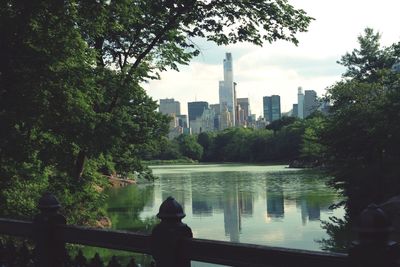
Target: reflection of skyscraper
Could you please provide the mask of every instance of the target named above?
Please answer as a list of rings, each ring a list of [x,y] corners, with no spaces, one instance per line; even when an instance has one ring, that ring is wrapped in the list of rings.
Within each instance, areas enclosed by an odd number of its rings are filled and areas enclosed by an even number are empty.
[[[279,218],[284,217],[284,199],[283,190],[281,186],[277,185],[273,186],[267,185],[267,192],[266,190],[267,197],[266,201],[267,209],[267,213],[268,217]]]
[[[239,195],[239,207],[240,215],[242,215],[246,217],[251,217],[253,214],[253,194],[250,192],[240,192]]]
[[[185,209],[185,203],[186,205],[185,196],[185,192],[188,191],[185,187],[188,186],[186,182],[182,181],[183,182],[175,182],[171,183],[167,182],[162,182],[161,187],[161,189],[162,193],[161,193],[163,202],[167,197],[171,196],[182,205],[183,209]],[[180,177],[178,180],[185,179]]]
[[[318,203],[310,203],[309,201],[308,210],[309,220],[311,221],[315,221],[320,219],[320,207]]]
[[[238,191],[237,184],[228,184],[224,192],[224,222],[225,234],[230,237],[230,242],[240,242],[239,235],[241,228],[241,222],[239,210],[238,199]]]
[[[194,192],[192,188],[192,212],[194,216],[211,216],[213,212],[213,208],[212,204],[210,200],[210,197],[207,190],[206,193],[202,193],[195,191]]]
[[[301,213],[303,225],[307,223],[307,219],[310,221],[316,221],[320,220],[320,207],[319,203],[307,201],[306,199],[301,199],[300,201],[301,209]]]

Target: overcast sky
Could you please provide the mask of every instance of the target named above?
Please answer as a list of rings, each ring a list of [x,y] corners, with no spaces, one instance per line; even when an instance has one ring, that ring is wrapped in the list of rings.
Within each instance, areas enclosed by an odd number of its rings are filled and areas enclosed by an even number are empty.
[[[187,66],[180,66],[180,73],[172,70],[161,73],[161,80],[153,81],[145,85],[147,93],[156,100],[163,98],[173,98],[181,102],[181,110],[183,114],[187,114],[187,102],[194,101],[206,101],[210,104],[218,103],[218,82],[223,79],[223,68],[222,63],[226,52],[231,52],[233,57],[233,64],[234,80],[237,84],[237,97],[250,97],[251,112],[258,116],[262,114],[262,96],[277,94],[281,96],[281,108],[283,112],[289,111],[297,100],[297,87],[302,86],[304,90],[311,89],[316,91],[319,96],[324,94],[325,88],[333,84],[340,79],[344,69],[335,62],[343,55],[357,47],[357,36],[361,34],[365,27],[371,27],[379,31],[382,35],[382,45],[388,46],[395,42],[400,41],[400,0],[337,0],[333,1],[323,0],[288,0],[297,8],[302,8],[311,16],[315,18],[310,25],[308,32],[297,35],[300,42],[297,47],[290,43],[281,41],[260,47],[244,43],[227,46],[217,46],[212,43],[201,40],[197,41],[202,53]]]

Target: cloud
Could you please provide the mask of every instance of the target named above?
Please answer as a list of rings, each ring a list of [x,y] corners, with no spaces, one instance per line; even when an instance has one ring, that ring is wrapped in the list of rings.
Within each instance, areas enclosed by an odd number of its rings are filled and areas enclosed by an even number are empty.
[[[280,41],[260,47],[249,44],[242,43],[226,46],[218,46],[203,39],[195,38],[194,42],[201,48],[202,54],[191,62],[189,66],[182,66],[180,72],[170,71],[162,73],[160,81],[153,81],[145,85],[148,94],[155,99],[166,98],[174,98],[181,102],[181,110],[187,113],[187,101],[202,100],[214,103],[218,103],[218,81],[223,79],[223,70],[222,63],[226,52],[231,52],[233,56],[234,79],[238,84],[237,91],[239,97],[249,97],[252,111],[258,115],[262,114],[262,96],[277,94],[281,95],[282,111],[288,111],[297,100],[297,87],[301,86],[305,89],[314,89],[320,96],[325,93],[324,89],[340,79],[345,69],[336,63],[342,55],[357,47],[357,37],[367,25],[382,32],[382,44],[386,46],[399,41],[400,37],[396,21],[400,7],[400,0],[381,0],[378,5],[375,0],[342,0],[332,1],[310,0],[288,0],[297,8],[301,8],[316,19],[311,23],[308,32],[297,34],[300,44],[296,46],[288,42]]]

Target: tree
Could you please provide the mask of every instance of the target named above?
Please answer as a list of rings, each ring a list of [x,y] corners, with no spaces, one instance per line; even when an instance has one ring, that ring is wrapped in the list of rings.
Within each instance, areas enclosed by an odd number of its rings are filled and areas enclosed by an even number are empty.
[[[400,103],[400,76],[390,71],[391,64],[399,59],[400,55],[397,43],[387,48],[381,48],[379,44],[379,34],[370,29],[366,29],[364,35],[359,37],[360,48],[343,56],[341,63],[347,67],[345,75],[346,79],[339,82],[328,89],[329,97],[333,104],[332,113],[327,119],[326,126],[322,133],[322,140],[326,147],[331,170],[335,178],[333,183],[338,188],[348,197],[347,207],[351,215],[357,213],[368,204],[372,202],[378,203],[400,192],[400,184],[398,180],[398,174],[400,170],[397,163],[400,159],[399,157],[400,117],[398,110]]]
[[[398,58],[399,52],[399,44],[394,44],[390,47],[386,48],[381,48],[380,41],[381,35],[379,32],[375,32],[372,28],[366,28],[363,35],[358,36],[359,49],[355,49],[350,53],[345,54],[338,63],[348,68],[342,77],[353,79],[360,81],[376,81],[379,77],[379,71],[386,69],[390,69],[393,64],[395,63]]]
[[[212,152],[211,149],[213,141],[214,136],[212,133],[208,132],[201,132],[197,137],[197,141],[203,148],[203,152],[202,161],[209,161],[212,155],[211,156]]]
[[[185,135],[181,134],[177,139],[179,146],[180,151],[182,155],[193,160],[200,160],[202,156],[203,152],[203,147],[197,142],[196,138],[192,135]]]
[[[318,116],[311,116],[304,120],[305,126],[304,130],[304,134],[302,135],[301,154],[302,159],[313,163],[317,163],[324,158],[325,148],[321,143],[320,140],[321,131],[323,131],[325,119],[322,115]]]
[[[298,119],[294,117],[283,116],[283,117],[277,120],[273,121],[265,127],[265,128],[269,130],[273,130],[274,134],[275,136],[276,134],[276,132],[280,130],[285,126],[289,125],[293,123]]]
[[[194,1],[147,0],[95,1],[29,1],[5,0],[0,3],[0,31],[2,35],[0,42],[0,181],[1,185],[0,204],[2,213],[26,215],[33,210],[33,203],[44,190],[53,190],[75,215],[69,217],[82,223],[88,223],[98,210],[95,199],[101,201],[102,195],[92,189],[103,182],[101,171],[112,165],[116,172],[127,175],[135,171],[146,172],[138,154],[142,147],[166,134],[168,119],[156,112],[157,105],[146,93],[141,84],[149,79],[158,78],[158,72],[170,68],[177,69],[179,64],[186,64],[199,52],[192,40],[196,36],[222,44],[246,41],[261,45],[263,40],[270,42],[281,39],[297,43],[295,33],[305,31],[311,20],[304,11],[295,9],[285,1]],[[83,216],[84,211],[88,211],[87,216]]]

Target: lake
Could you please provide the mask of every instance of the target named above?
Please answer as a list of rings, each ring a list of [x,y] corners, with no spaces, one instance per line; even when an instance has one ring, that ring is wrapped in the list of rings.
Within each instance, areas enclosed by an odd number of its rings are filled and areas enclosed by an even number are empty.
[[[320,241],[329,237],[326,232],[321,226],[321,221],[327,221],[331,215],[342,219],[345,210],[339,208],[332,211],[329,207],[343,199],[335,191],[326,185],[328,179],[321,172],[288,168],[284,165],[274,165],[270,166],[237,164],[200,164],[198,165],[168,165],[152,166],[153,173],[158,179],[152,184],[135,185],[117,189],[110,190],[107,211],[113,223],[113,229],[149,232],[157,221],[156,216],[160,205],[168,196],[172,196],[183,206],[186,216],[182,221],[191,227],[194,237],[199,238],[265,245],[321,251]],[[193,263],[192,266],[213,266],[208,264]]]

